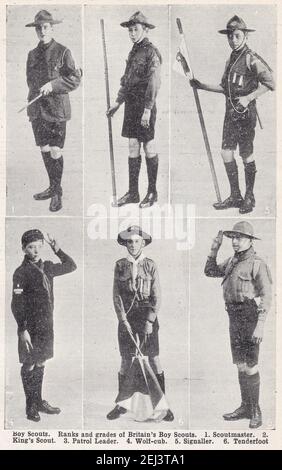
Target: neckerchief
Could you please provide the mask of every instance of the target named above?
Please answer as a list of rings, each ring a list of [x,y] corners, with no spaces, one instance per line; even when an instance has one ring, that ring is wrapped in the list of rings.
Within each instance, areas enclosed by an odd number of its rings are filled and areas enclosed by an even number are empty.
[[[141,253],[137,259],[136,259],[128,253],[127,258],[127,259],[131,264],[132,262],[132,281],[133,289],[136,290],[136,282],[138,271],[138,266],[139,262],[143,261],[144,257],[143,253]]]
[[[30,266],[31,266],[38,271],[41,275],[43,288],[46,290],[48,296],[48,300],[50,304],[52,304],[51,287],[50,281],[44,271],[44,264],[42,260],[41,259],[36,263],[34,263],[29,260],[27,260]]]

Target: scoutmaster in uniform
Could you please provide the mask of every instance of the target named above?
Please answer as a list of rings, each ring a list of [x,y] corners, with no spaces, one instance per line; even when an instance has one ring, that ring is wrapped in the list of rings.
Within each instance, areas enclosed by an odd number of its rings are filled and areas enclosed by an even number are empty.
[[[148,359],[159,383],[161,389],[165,394],[165,379],[159,357],[159,339],[158,335],[159,325],[157,316],[160,305],[161,296],[158,272],[155,262],[143,255],[143,248],[151,243],[152,239],[150,235],[146,233],[138,226],[132,226],[118,235],[118,244],[127,247],[128,255],[116,262],[114,275],[113,300],[115,311],[119,322],[118,327],[118,339],[121,358],[121,367],[118,375],[119,391],[121,391],[136,351],[136,347],[130,337],[129,330],[135,337],[138,335],[142,348],[142,352]],[[106,417],[111,420],[116,419],[127,411],[117,404],[114,409]],[[163,419],[167,421],[171,421],[175,418],[169,409]]]
[[[231,421],[245,418],[250,419],[249,428],[256,428],[262,425],[262,416],[259,404],[260,376],[258,369],[259,348],[262,340],[265,320],[271,305],[271,276],[268,266],[256,253],[253,246],[253,240],[259,240],[254,234],[252,225],[245,221],[235,223],[232,230],[219,232],[212,245],[210,255],[207,260],[205,270],[206,276],[222,278],[223,295],[229,319],[229,330],[233,363],[237,365],[242,401],[240,407],[233,412],[223,415],[224,419]],[[218,265],[216,257],[223,240],[223,235],[232,239],[232,244],[235,255]]]
[[[144,208],[152,206],[158,199],[156,186],[158,167],[158,156],[154,142],[156,115],[157,115],[156,100],[157,94],[160,87],[160,72],[162,60],[160,52],[149,40],[147,36],[148,30],[155,28],[141,12],[135,12],[128,21],[121,23],[121,27],[128,28],[130,38],[134,44],[128,58],[126,67],[116,101],[107,112],[111,117],[124,102],[124,118],[122,132],[122,136],[129,138],[129,156],[128,160],[129,180],[129,191],[118,200],[118,207],[130,203],[139,203],[140,199],[138,182],[141,165],[141,159],[140,150],[142,142],[145,151],[148,179],[148,189],[145,198],[140,202],[139,207]]]
[[[69,273],[76,269],[76,265],[72,259],[61,250],[57,242],[50,235],[46,240],[60,260],[60,262],[44,261],[40,258],[40,252],[44,242],[44,237],[41,231],[37,229],[33,229],[24,233],[22,237],[22,248],[25,255],[23,262],[16,270],[13,277],[12,311],[18,326],[18,343],[19,361],[22,365],[21,376],[26,399],[26,411],[27,419],[34,421],[40,421],[39,412],[50,414],[57,414],[61,412],[59,408],[51,406],[47,401],[42,399],[42,387],[45,362],[53,357],[53,345],[54,341],[53,322],[54,299],[53,290],[53,278]]]
[[[62,189],[61,184],[64,163],[62,152],[66,135],[66,123],[71,117],[71,107],[68,93],[74,90],[79,86],[81,78],[81,70],[77,68],[70,50],[53,39],[53,25],[62,22],[53,19],[51,14],[44,9],[37,13],[33,22],[26,25],[26,27],[35,27],[39,42],[36,48],[30,51],[28,55],[26,71],[27,83],[29,88],[28,101],[31,101],[42,93],[42,97],[29,106],[27,113],[31,122],[36,144],[41,150],[43,160],[49,179],[49,187],[44,191],[34,195],[34,200],[45,200],[51,198],[50,211],[54,212],[62,209]]]
[[[225,201],[213,204],[216,210],[228,209],[233,207],[238,208],[240,213],[250,213],[255,206],[254,188],[256,172],[256,166],[253,147],[257,117],[256,99],[270,90],[274,90],[275,86],[271,69],[262,58],[247,46],[248,33],[255,31],[248,28],[243,20],[236,15],[227,22],[227,28],[218,32],[227,35],[229,44],[233,51],[226,65],[221,84],[217,86],[202,83],[194,79],[190,81],[192,86],[211,92],[223,93],[226,98],[226,108],[224,121],[221,152],[230,185],[231,194]],[[243,199],[239,186],[238,169],[234,154],[238,145],[239,154],[242,158],[244,166],[246,190]]]

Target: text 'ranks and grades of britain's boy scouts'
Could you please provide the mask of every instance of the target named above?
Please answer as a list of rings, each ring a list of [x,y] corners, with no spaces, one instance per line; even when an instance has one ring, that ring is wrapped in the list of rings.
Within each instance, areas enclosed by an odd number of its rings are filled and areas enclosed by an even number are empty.
[[[51,261],[42,261],[40,254],[44,241],[44,237],[41,231],[37,229],[33,229],[24,233],[22,237],[22,248],[25,255],[23,262],[16,270],[13,277],[12,311],[18,326],[18,345],[19,361],[22,365],[21,372],[22,381],[26,399],[26,412],[27,418],[33,421],[40,421],[39,412],[50,414],[60,414],[60,408],[52,407],[47,401],[42,399],[42,387],[45,364],[46,360],[53,357],[54,334],[53,329],[53,314],[54,306],[53,283],[54,277],[70,273],[76,269],[76,265],[72,259],[61,250],[56,240],[49,235],[45,239],[61,262],[56,264]]]
[[[254,187],[256,171],[256,166],[253,151],[253,144],[257,119],[256,99],[275,87],[271,69],[262,58],[247,46],[248,33],[255,31],[248,28],[243,20],[236,15],[229,20],[225,29],[218,32],[226,35],[232,52],[226,64],[225,70],[220,85],[204,84],[195,79],[190,81],[191,85],[207,91],[222,93],[226,96],[226,108],[223,128],[222,145],[221,153],[230,185],[231,193],[226,200],[214,204],[215,209],[220,210],[234,207],[239,209],[242,214],[251,212],[255,206]],[[239,154],[243,160],[245,176],[246,189],[244,199],[239,187],[238,169],[234,154],[238,144]]]
[[[128,256],[117,261],[115,267],[113,293],[113,301],[116,314],[119,322],[118,327],[118,339],[121,358],[121,367],[118,375],[119,393],[121,393],[126,381],[136,349],[130,335],[138,336],[141,344],[142,353],[146,355],[163,393],[165,393],[165,378],[159,358],[159,325],[157,316],[160,306],[161,295],[158,272],[155,262],[143,255],[143,248],[152,242],[152,238],[138,226],[132,226],[118,235],[118,243],[127,248]],[[107,415],[108,420],[116,419],[127,411],[117,404],[114,409]],[[171,422],[174,418],[172,411],[168,409],[163,419]]]
[[[259,240],[254,234],[253,226],[246,221],[236,222],[232,230],[219,232],[212,245],[210,254],[206,262],[205,271],[206,276],[223,278],[222,283],[224,300],[229,319],[229,326],[231,349],[233,361],[237,366],[242,401],[240,407],[233,412],[223,415],[225,420],[250,419],[249,428],[256,428],[262,425],[262,416],[259,404],[260,376],[258,369],[259,346],[263,338],[264,323],[271,304],[271,288],[272,280],[268,266],[256,253],[253,246],[253,240]],[[233,257],[229,258],[219,265],[216,260],[218,252],[223,240],[223,235],[232,239],[232,246],[235,253]]]
[[[62,22],[54,19],[46,9],[37,13],[33,22],[26,25],[26,27],[34,27],[39,41],[37,47],[29,52],[26,66],[27,82],[29,89],[28,100],[31,101],[40,95],[38,99],[28,107],[28,115],[31,122],[36,144],[41,150],[43,160],[49,179],[49,187],[44,191],[34,195],[34,200],[45,200],[51,198],[50,211],[55,212],[62,208],[62,189],[61,184],[64,163],[62,152],[66,135],[66,123],[71,117],[71,107],[68,93],[79,86],[82,72],[76,66],[70,50],[53,39],[53,25]]]
[[[139,208],[146,208],[151,206],[156,202],[158,197],[156,187],[158,168],[158,157],[154,139],[157,110],[156,105],[156,99],[160,84],[160,71],[162,60],[160,52],[149,40],[147,36],[148,31],[154,27],[141,12],[135,12],[128,21],[121,23],[121,27],[128,28],[130,38],[134,45],[128,57],[125,73],[121,79],[121,86],[115,103],[107,112],[111,117],[124,102],[124,118],[121,136],[129,138],[129,156],[128,160],[129,182],[129,189],[124,196],[119,199],[117,205],[121,206],[130,203],[138,203],[140,200],[138,184],[141,165],[141,158],[140,151],[142,141],[145,154],[148,178],[148,189],[145,197],[140,204]]]

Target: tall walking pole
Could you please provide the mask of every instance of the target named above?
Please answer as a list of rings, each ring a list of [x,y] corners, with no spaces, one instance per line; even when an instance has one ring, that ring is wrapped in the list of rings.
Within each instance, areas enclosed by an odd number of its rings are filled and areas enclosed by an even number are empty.
[[[109,115],[107,117],[108,121],[109,147],[110,151],[111,179],[112,177],[113,206],[117,206],[117,198],[116,185],[115,170],[114,153],[113,146],[112,127],[112,123],[111,118]],[[107,56],[106,43],[105,38],[104,21],[102,18],[100,21],[103,47],[104,59],[105,83],[106,87],[106,91],[107,109],[111,108],[110,107],[110,101],[109,80],[108,69]]]
[[[217,178],[216,174],[212,155],[209,142],[203,115],[199,97],[198,90],[193,86],[193,91],[200,123],[205,145],[207,154],[212,176],[212,178],[216,194],[217,200],[220,204],[222,201]],[[187,59],[188,64],[180,52],[179,55],[181,56],[179,59],[182,63],[183,68],[186,75],[190,74],[192,80],[194,77],[192,69],[190,63],[188,51],[186,43],[185,35],[184,35],[180,18],[177,18],[176,20],[180,35],[182,37],[185,50],[185,55]]]

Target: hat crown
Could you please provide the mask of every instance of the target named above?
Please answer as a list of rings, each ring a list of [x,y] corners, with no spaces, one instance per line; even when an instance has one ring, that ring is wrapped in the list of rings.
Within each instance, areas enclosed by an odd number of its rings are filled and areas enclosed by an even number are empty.
[[[40,230],[36,229],[32,229],[27,231],[22,235],[21,241],[23,246],[24,245],[25,246],[33,241],[39,240],[43,240],[44,238],[43,234]]]
[[[237,29],[247,29],[246,23],[245,23],[243,19],[236,15],[234,15],[228,22],[226,27],[228,28],[226,29],[233,31]]]
[[[139,11],[137,11],[130,17],[129,22],[142,23],[146,24],[148,22],[147,19],[143,13]]]
[[[241,221],[236,223],[233,228],[232,231],[241,233],[246,235],[252,237],[254,236],[254,232],[253,227],[249,222],[245,221]]]
[[[53,21],[53,18],[51,14],[46,10],[41,10],[35,15],[34,19],[35,23],[42,22],[46,22]]]

